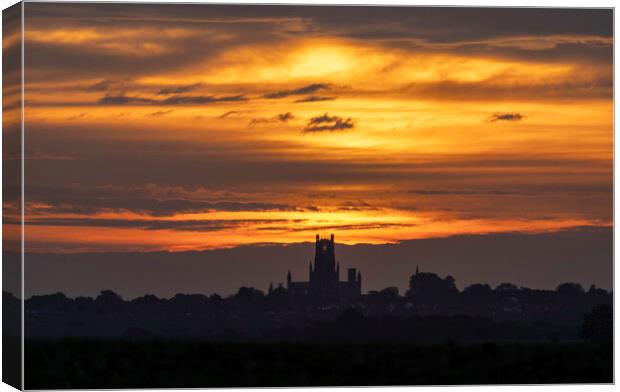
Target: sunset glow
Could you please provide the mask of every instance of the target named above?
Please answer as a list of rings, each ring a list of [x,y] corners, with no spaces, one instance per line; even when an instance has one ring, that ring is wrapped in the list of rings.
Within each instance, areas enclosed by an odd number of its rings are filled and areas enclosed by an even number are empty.
[[[234,7],[203,7],[181,15],[166,6],[147,6],[140,13],[123,14],[106,5],[97,5],[26,3],[30,18],[25,22],[26,100],[26,240],[30,249],[41,252],[200,250],[260,243],[291,243],[311,240],[315,233],[338,232],[339,242],[381,244],[410,239],[476,233],[553,231],[583,226],[612,226],[612,162],[613,158],[612,37],[601,33],[566,31],[527,34],[525,30],[502,34],[490,32],[460,37],[447,25],[434,29],[403,21],[371,29],[362,23],[337,23],[306,8],[274,7],[270,14],[235,13]],[[18,206],[5,203],[5,215],[18,223]],[[18,45],[19,41],[5,39],[3,45]],[[405,10],[415,22],[416,9]],[[8,120],[20,121],[5,110]]]

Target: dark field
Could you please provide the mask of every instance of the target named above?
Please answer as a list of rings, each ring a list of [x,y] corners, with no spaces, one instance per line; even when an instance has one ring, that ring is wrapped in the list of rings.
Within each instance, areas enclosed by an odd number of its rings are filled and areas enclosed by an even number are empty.
[[[297,386],[415,385],[454,384],[613,383],[613,357],[611,344],[605,346],[586,344],[483,343],[463,345],[452,343],[429,345],[400,345],[384,344],[332,345],[297,343],[219,343],[199,342],[65,339],[56,341],[32,340],[26,341],[25,385],[27,389],[106,388]]]

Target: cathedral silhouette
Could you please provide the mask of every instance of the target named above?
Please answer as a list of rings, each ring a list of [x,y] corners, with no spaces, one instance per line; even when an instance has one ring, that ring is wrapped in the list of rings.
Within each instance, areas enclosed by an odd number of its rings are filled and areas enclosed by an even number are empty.
[[[293,281],[290,269],[287,275],[287,290],[295,297],[307,297],[324,300],[347,300],[361,295],[361,288],[362,280],[361,273],[354,268],[348,268],[347,281],[340,281],[340,263],[336,261],[335,250],[334,234],[331,234],[330,238],[321,238],[317,233],[316,238],[314,264],[310,263],[309,268],[309,281]]]

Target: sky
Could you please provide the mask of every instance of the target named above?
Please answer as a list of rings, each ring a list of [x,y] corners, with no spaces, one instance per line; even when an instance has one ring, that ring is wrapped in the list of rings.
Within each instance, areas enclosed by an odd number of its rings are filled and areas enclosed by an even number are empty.
[[[216,250],[263,244],[283,245],[311,241],[315,234],[335,233],[339,244],[396,245],[404,241],[461,235],[511,233],[539,234],[612,226],[613,96],[613,11],[601,9],[555,9],[186,5],[25,3],[25,127],[26,249],[35,253],[175,252]],[[3,203],[6,228],[19,223],[18,205],[10,201]],[[3,47],[9,51],[20,40],[5,36]]]
[[[362,291],[380,290],[386,287],[397,287],[401,295],[407,291],[409,278],[416,270],[454,277],[459,290],[476,283],[486,283],[493,287],[506,282],[535,289],[553,289],[565,282],[577,282],[587,290],[593,285],[608,290],[613,289],[612,261],[613,257],[613,231],[608,228],[582,228],[552,232],[531,234],[521,233],[507,233],[476,235],[457,235],[448,237],[407,240],[394,244],[360,244],[352,245],[336,244],[336,256],[343,268],[357,268],[362,273]],[[286,244],[252,245],[192,252],[132,252],[51,254],[32,253],[26,256],[26,297],[61,292],[70,297],[85,296],[96,297],[101,290],[111,289],[128,300],[148,294],[169,298],[178,293],[214,294],[225,296],[236,293],[239,287],[251,286],[266,292],[270,285],[286,284],[287,271],[291,271],[293,280],[304,281],[308,276],[308,265],[313,255],[313,242]]]

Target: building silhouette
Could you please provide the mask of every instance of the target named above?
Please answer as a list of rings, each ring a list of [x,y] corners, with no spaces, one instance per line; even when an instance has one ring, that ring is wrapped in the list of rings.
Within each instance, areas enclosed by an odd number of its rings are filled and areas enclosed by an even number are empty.
[[[354,268],[349,268],[347,272],[347,281],[340,281],[340,265],[335,256],[335,249],[334,234],[331,234],[330,238],[321,238],[317,233],[316,238],[314,264],[309,263],[309,276],[308,281],[293,281],[292,276],[290,271],[288,271],[287,278],[287,290],[295,297],[308,297],[320,300],[347,300],[360,296],[362,280],[361,273]]]

